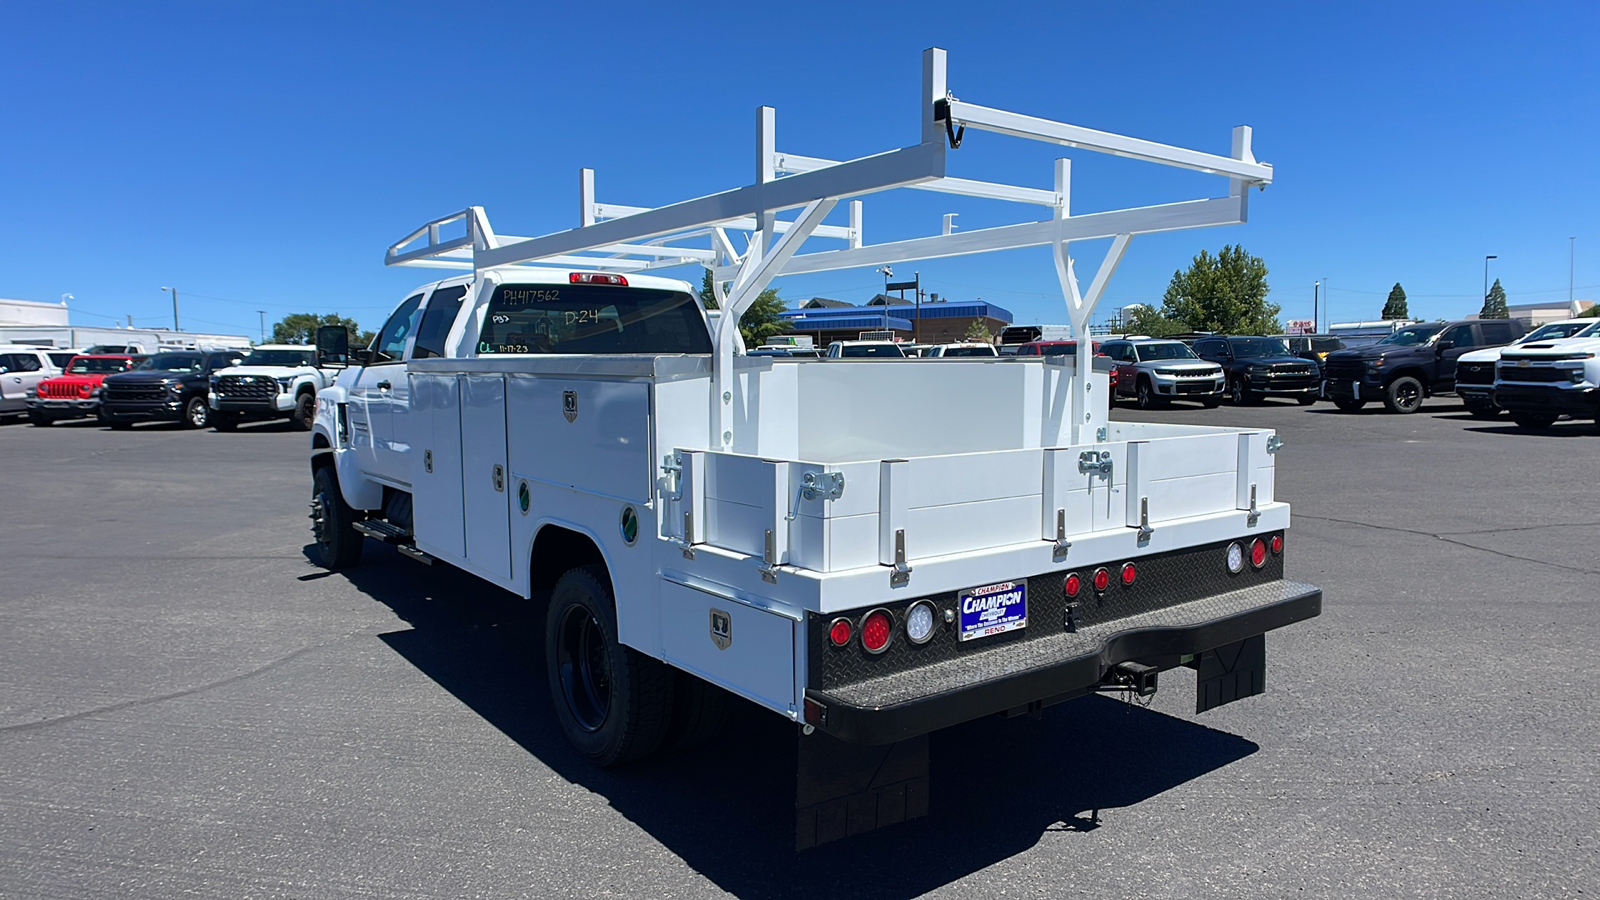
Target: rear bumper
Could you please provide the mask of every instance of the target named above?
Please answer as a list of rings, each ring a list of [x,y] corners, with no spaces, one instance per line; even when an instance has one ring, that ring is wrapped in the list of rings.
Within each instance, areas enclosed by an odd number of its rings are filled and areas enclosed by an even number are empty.
[[[1600,413],[1600,389],[1578,386],[1565,388],[1554,385],[1521,385],[1505,384],[1496,386],[1493,395],[1495,405],[1513,412],[1522,411],[1563,413],[1576,416],[1593,417]]]
[[[876,744],[898,741],[983,716],[1034,704],[1068,699],[1091,692],[1119,663],[1139,661],[1168,668],[1187,657],[1232,644],[1320,615],[1323,592],[1312,585],[1276,580],[1019,644],[977,657],[959,659],[829,690],[806,690],[805,722],[838,738],[855,743]]]

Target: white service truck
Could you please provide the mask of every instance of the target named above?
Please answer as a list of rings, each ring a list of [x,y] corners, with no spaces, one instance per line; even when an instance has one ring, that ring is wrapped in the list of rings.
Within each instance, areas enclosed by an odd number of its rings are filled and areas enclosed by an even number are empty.
[[[1263,692],[1266,632],[1320,614],[1321,590],[1283,577],[1289,507],[1273,494],[1278,439],[1269,429],[1110,422],[1108,376],[1092,356],[953,359],[935,367],[891,359],[807,359],[741,356],[735,323],[775,276],[1027,246],[1051,245],[1073,325],[1082,333],[1132,234],[1243,222],[1248,188],[1266,184],[1272,170],[1250,156],[1248,129],[1236,129],[1232,156],[1207,154],[961,103],[946,93],[943,51],[924,54],[924,139],[904,149],[843,163],[776,152],[771,108],[758,112],[758,182],[747,187],[654,210],[597,203],[587,169],[582,172],[580,226],[536,239],[497,235],[478,206],[425,225],[388,250],[387,263],[461,269],[408,295],[368,348],[351,351],[339,327],[318,334],[324,364],[349,364],[318,397],[312,449],[312,524],[320,560],[333,569],[358,562],[365,539],[385,540],[419,561],[447,563],[527,598],[549,596],[543,649],[558,724],[581,754],[601,766],[631,760],[702,732],[720,698],[735,694],[794,723],[800,748],[795,841],[802,848],[926,814],[928,734],[983,715],[1026,713],[1102,690],[1152,694],[1163,670],[1197,669],[1197,711]],[[1052,191],[946,177],[945,157],[970,127],[1227,175],[1233,187],[1226,197],[1072,217],[1065,160]],[[862,244],[858,199],[845,225],[823,222],[837,201],[902,187],[988,196],[1047,208],[1044,221],[874,245]],[[647,273],[690,263],[709,267],[724,315],[711,325],[691,283]],[[1086,294],[1079,291],[1067,243],[1111,236],[1113,247]],[[806,240],[841,240],[845,246],[798,254]]]

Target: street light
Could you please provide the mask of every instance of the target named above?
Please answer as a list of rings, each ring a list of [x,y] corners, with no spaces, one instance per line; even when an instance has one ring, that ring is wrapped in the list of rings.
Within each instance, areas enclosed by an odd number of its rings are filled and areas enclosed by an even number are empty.
[[[1569,238],[1569,312],[1574,299],[1573,279],[1575,252],[1575,235]]]
[[[178,296],[175,288],[164,286],[160,289],[171,293],[173,302],[174,328],[174,332],[182,331],[179,325]]]
[[[1484,270],[1483,298],[1486,303],[1488,296],[1488,275],[1489,261],[1499,258],[1495,255],[1488,255],[1485,257]]]

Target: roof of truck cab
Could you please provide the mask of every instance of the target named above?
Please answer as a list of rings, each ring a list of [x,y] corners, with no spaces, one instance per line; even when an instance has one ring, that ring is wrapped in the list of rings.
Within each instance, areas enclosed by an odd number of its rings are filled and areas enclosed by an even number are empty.
[[[697,295],[699,290],[685,281],[650,275],[627,273],[599,273],[594,270],[578,268],[544,268],[517,265],[492,268],[483,270],[500,283],[541,284],[569,284],[572,273],[620,274],[625,278],[629,287],[682,291]],[[428,282],[408,292],[407,296],[426,292],[439,286],[471,283],[476,276],[469,274],[462,274],[454,277]]]
[[[249,349],[253,351],[260,350],[277,350],[300,351],[315,351],[315,347],[311,345],[277,344],[262,344]]]

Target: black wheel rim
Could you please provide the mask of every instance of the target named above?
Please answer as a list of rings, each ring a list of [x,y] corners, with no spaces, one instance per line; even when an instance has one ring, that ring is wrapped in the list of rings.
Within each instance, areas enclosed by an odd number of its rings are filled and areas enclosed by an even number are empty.
[[[1244,400],[1244,393],[1241,383],[1235,382],[1231,387],[1231,398],[1235,404],[1242,404]]]
[[[1401,409],[1410,410],[1416,408],[1420,401],[1420,390],[1416,385],[1409,383],[1399,384],[1395,389],[1396,403]]]
[[[314,496],[311,508],[312,529],[315,541],[324,550],[328,549],[328,537],[329,529],[327,520],[328,512],[331,507],[327,494],[319,491]]]
[[[556,645],[558,671],[567,708],[580,728],[588,732],[598,731],[603,725],[608,714],[611,689],[611,672],[605,639],[599,624],[587,610],[579,606],[571,606],[563,612],[558,630]]]

